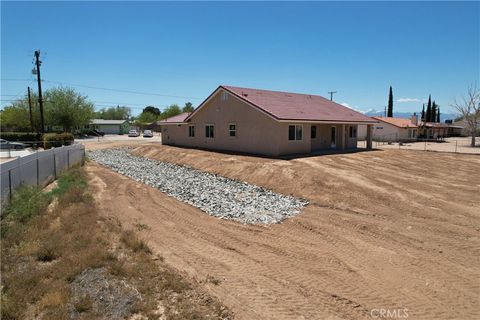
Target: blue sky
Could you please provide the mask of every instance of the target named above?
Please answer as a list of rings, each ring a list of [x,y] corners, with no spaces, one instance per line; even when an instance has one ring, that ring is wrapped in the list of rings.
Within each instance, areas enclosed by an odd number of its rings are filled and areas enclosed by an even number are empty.
[[[400,112],[420,111],[423,100],[431,93],[445,114],[453,99],[462,95],[470,84],[477,82],[480,86],[480,2],[410,2],[398,3],[376,2],[302,2],[176,2],[1,2],[1,106],[7,105],[12,98],[23,93],[28,85],[37,90],[31,71],[34,49],[40,49],[43,55],[42,76],[44,89],[57,85],[54,81],[72,84],[153,93],[158,95],[135,94],[72,86],[95,102],[98,108],[117,104],[131,106],[136,114],[146,105],[164,106],[174,103],[182,105],[189,100],[196,106],[220,84],[316,94],[326,96],[328,91],[336,90],[335,100],[360,110],[382,109],[387,103],[389,85],[393,86],[395,102],[394,110]]]

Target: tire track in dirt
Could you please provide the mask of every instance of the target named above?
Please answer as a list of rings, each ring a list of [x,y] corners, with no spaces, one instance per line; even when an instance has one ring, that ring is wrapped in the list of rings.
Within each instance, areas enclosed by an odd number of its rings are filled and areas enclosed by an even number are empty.
[[[461,188],[464,195],[458,196],[443,188],[434,188],[420,211],[418,202],[408,200],[417,192],[421,192],[430,184],[449,186],[445,181],[437,181],[442,175],[436,171],[419,179],[413,179],[427,168],[421,153],[407,154],[406,159],[398,159],[398,153],[388,152],[339,155],[287,161],[228,155],[166,147],[150,148],[138,151],[160,160],[186,164],[207,171],[261,185],[282,193],[304,196],[316,204],[308,207],[304,213],[281,224],[266,227],[241,225],[230,221],[219,220],[168,197],[156,190],[124,178],[96,165],[88,165],[93,180],[98,179],[105,185],[102,197],[108,201],[103,207],[105,214],[113,215],[130,225],[137,219],[152,228],[144,234],[154,249],[163,255],[167,262],[199,282],[236,312],[239,319],[261,318],[266,319],[324,319],[330,318],[353,319],[368,319],[370,310],[379,307],[398,308],[407,307],[411,317],[426,319],[471,318],[480,315],[477,303],[480,292],[479,284],[471,280],[480,278],[478,263],[479,233],[479,215],[470,209],[480,202],[468,187]],[[464,186],[479,179],[479,174],[469,167],[476,162],[468,157],[459,157],[455,166],[458,178],[450,178],[448,182]],[[377,195],[374,188],[361,188],[365,182],[384,188],[392,187],[403,195],[394,200],[387,194]],[[366,179],[359,186],[334,174],[336,166],[348,175],[349,170],[356,171],[356,179]],[[440,154],[432,170],[453,170]],[[218,286],[204,281],[208,275],[222,280]],[[376,163],[369,163],[372,158],[384,158]],[[374,170],[379,162],[382,170]],[[405,177],[400,173],[405,170],[409,172]],[[395,180],[397,170],[401,177]]]

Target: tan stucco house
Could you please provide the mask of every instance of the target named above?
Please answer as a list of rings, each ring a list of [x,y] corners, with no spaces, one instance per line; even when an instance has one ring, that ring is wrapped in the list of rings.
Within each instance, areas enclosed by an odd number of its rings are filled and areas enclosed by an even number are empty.
[[[413,115],[411,119],[388,117],[371,117],[379,122],[373,126],[373,138],[377,141],[413,141],[417,139],[419,131],[417,124],[417,116]]]
[[[357,148],[357,127],[361,124],[368,126],[367,148],[371,149],[372,127],[376,120],[320,96],[226,86],[220,86],[191,113],[185,113],[159,122],[162,128],[162,144],[170,145],[275,156],[294,154],[305,154],[322,150],[334,149],[341,150]]]

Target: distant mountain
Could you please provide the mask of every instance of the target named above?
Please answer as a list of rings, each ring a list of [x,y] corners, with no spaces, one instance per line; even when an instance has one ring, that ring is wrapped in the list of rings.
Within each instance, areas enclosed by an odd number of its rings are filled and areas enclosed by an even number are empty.
[[[369,109],[371,110],[367,110],[364,114],[368,116],[384,116],[384,112],[373,109]],[[456,114],[446,114],[442,113],[441,112],[440,117],[441,122],[443,122],[446,120],[453,120],[458,117]],[[413,112],[394,112],[393,116],[399,118],[411,118]],[[420,120],[421,112],[421,110],[420,112],[416,112]]]

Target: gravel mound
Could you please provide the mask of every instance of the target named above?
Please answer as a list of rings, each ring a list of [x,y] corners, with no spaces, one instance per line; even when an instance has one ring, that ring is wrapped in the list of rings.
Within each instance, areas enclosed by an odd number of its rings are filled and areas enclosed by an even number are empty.
[[[267,224],[278,223],[286,218],[294,216],[300,213],[301,209],[307,205],[308,201],[276,193],[270,190],[254,185],[194,169],[190,167],[173,164],[131,155],[127,149],[107,149],[103,150],[96,150],[88,152],[89,158],[119,173],[156,188],[170,196],[196,207],[213,216],[249,224]]]

